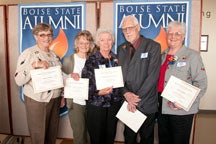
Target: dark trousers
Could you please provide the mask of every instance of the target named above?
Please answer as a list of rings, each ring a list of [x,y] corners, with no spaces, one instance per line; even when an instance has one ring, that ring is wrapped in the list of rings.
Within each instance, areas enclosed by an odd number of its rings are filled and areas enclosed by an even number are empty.
[[[193,120],[194,114],[188,115],[173,115],[163,114],[161,113],[162,109],[162,100],[161,93],[158,94],[159,101],[159,105],[158,120],[158,128],[159,144],[189,144],[191,131]]]
[[[154,142],[154,128],[155,120],[156,116],[155,113],[146,115],[147,117],[147,118],[143,124],[140,128],[138,132],[138,133],[136,133],[128,127],[125,125],[124,135],[125,139],[125,143],[128,144],[138,144],[137,139],[137,135],[139,132],[140,136],[140,144],[153,144]]]
[[[117,120],[116,115],[121,106],[121,102],[114,102],[111,107],[105,108],[87,104],[87,126],[90,138],[91,144],[113,144],[114,142],[115,137],[116,133],[116,129],[118,118]]]
[[[159,113],[158,116],[158,128],[159,140],[159,144],[189,144],[191,131],[193,120],[193,114],[189,115],[168,115]]]
[[[60,99],[61,101],[60,97],[52,99],[48,103],[44,102],[38,102],[26,96],[25,97],[25,104],[27,117],[27,121],[30,134],[31,138],[31,144],[55,144],[58,131],[59,121]]]

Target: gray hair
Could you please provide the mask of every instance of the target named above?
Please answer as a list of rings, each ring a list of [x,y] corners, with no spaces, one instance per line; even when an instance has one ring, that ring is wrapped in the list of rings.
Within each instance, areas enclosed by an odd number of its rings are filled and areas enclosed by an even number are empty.
[[[167,26],[167,33],[168,31],[171,27],[180,27],[182,31],[183,34],[186,34],[186,24],[182,22],[175,21],[171,21]]]
[[[134,25],[138,25],[139,23],[138,19],[134,16],[132,15],[127,15],[129,16],[125,16],[123,19],[122,24],[127,20],[132,20],[134,24]]]
[[[40,23],[36,25],[35,26],[32,31],[33,35],[37,35],[39,32],[46,31],[50,31],[51,33],[52,34],[53,34],[53,30],[51,26],[48,24],[44,23]]]
[[[97,46],[100,38],[100,34],[105,33],[107,33],[111,35],[112,36],[112,40],[114,44],[114,36],[112,31],[108,29],[103,28],[99,28],[96,33],[95,38],[95,42]]]

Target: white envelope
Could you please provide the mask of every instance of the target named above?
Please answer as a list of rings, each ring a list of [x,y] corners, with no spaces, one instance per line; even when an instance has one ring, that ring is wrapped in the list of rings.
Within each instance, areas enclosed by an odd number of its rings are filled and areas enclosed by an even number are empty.
[[[119,120],[120,120],[135,132],[137,132],[141,126],[144,122],[147,117],[142,113],[138,110],[137,110],[134,112],[132,112],[128,111],[127,107],[128,103],[125,101],[118,112],[116,116]]]

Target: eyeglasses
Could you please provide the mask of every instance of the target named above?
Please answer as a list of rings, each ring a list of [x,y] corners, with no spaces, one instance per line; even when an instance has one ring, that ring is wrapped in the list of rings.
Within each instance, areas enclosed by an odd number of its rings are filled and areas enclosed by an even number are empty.
[[[181,32],[178,32],[174,33],[168,32],[167,35],[170,36],[174,36],[179,37],[183,35]]]
[[[132,30],[138,25],[134,25],[136,26],[132,26],[123,28],[122,29],[123,32],[127,32],[127,30],[131,31]]]
[[[48,37],[49,38],[53,37],[53,34],[38,34],[39,37],[43,38]]]

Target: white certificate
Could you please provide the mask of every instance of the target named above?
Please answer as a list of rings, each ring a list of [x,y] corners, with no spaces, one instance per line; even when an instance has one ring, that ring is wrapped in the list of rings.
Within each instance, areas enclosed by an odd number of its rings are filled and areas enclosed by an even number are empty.
[[[34,90],[34,93],[44,92],[45,91],[61,88],[64,86],[63,83],[62,72],[60,66],[54,66],[56,67],[51,67],[47,69],[35,69],[30,71],[31,76]]]
[[[127,108],[128,103],[125,101],[118,112],[116,116],[119,119],[130,128],[135,132],[137,132],[141,126],[144,122],[147,117],[142,113],[138,110],[137,110],[134,112],[129,111]]]
[[[96,84],[97,90],[101,90],[101,89],[113,86],[113,88],[117,88],[122,87],[124,86],[123,79],[122,71],[121,66],[116,66],[118,67],[103,68],[99,69],[95,69],[95,74]]]
[[[173,76],[171,76],[164,90],[161,95],[162,96],[172,102],[176,102],[186,111],[188,111],[196,98],[200,91],[200,89],[184,81]]]
[[[72,78],[68,78],[67,77],[66,82],[64,89],[64,97],[67,98],[73,98],[85,100],[88,100],[88,93],[89,83],[89,79],[83,78],[81,78],[77,81]]]

